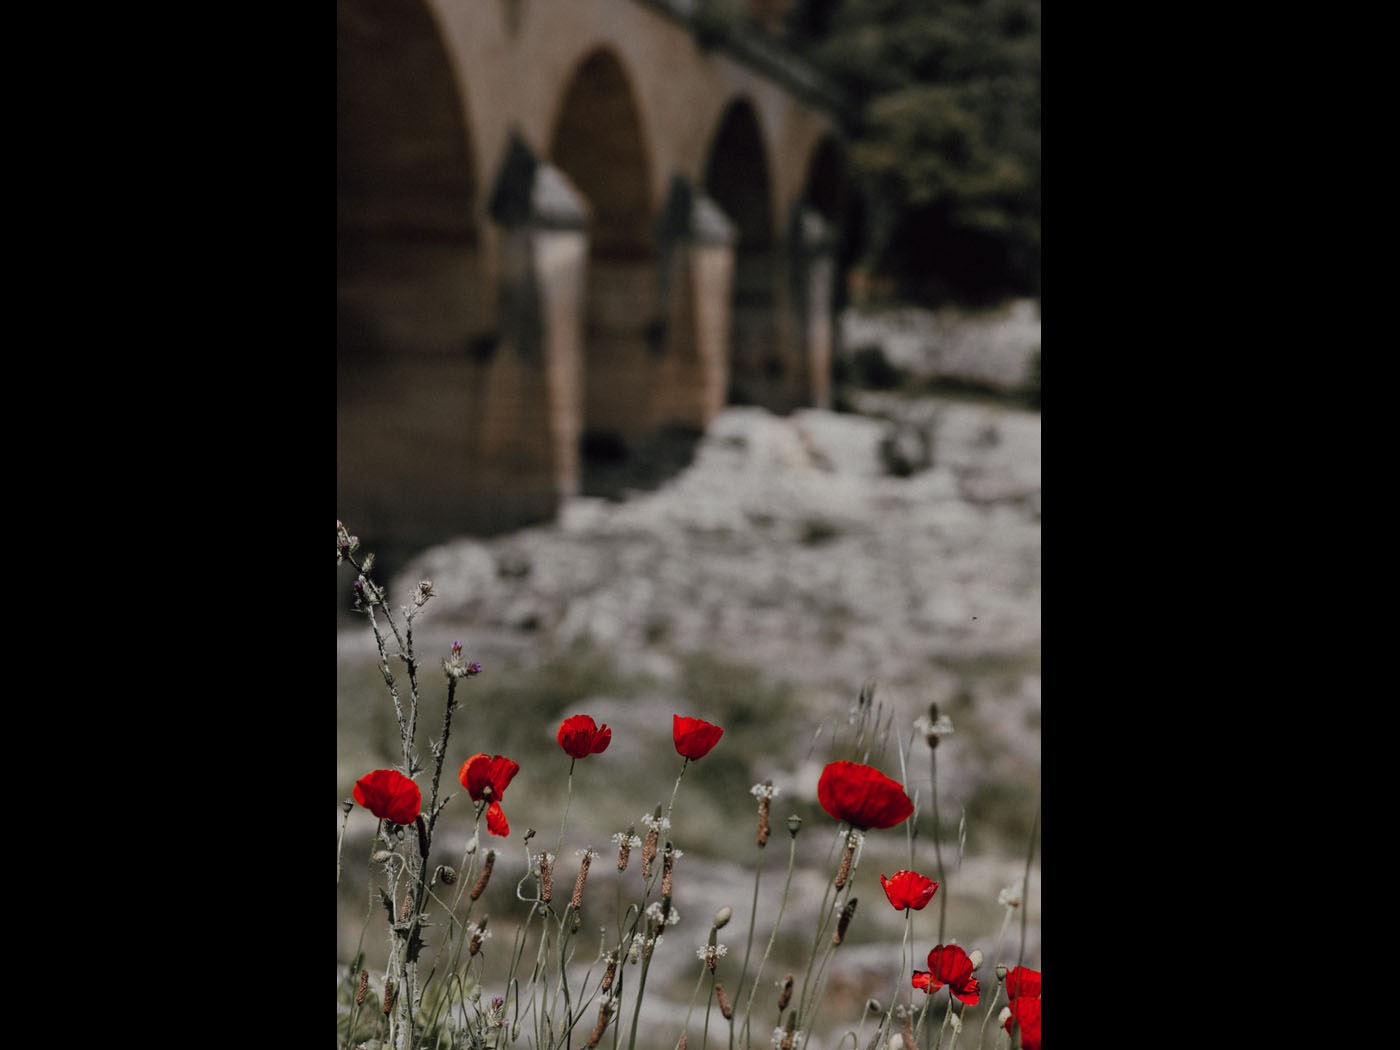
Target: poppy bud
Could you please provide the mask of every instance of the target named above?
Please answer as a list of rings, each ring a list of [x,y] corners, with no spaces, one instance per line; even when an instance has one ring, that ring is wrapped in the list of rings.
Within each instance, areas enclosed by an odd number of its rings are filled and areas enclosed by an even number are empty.
[[[792,995],[794,978],[793,974],[789,973],[784,980],[778,1003],[778,1007],[779,1013],[788,1006]]]
[[[446,865],[439,865],[436,870],[435,875],[445,884],[450,885],[456,882],[457,875],[454,868]]]
[[[787,825],[790,832],[791,836],[795,838],[801,827],[802,821],[798,815],[793,815],[788,818]]]
[[[995,971],[998,982],[1004,982],[1009,967],[1002,963],[1000,963],[995,967]]]
[[[730,920],[732,916],[732,907],[726,905],[718,910],[715,914],[713,921],[713,925],[716,930],[723,928]]]
[[[974,948],[968,955],[974,970],[978,969],[984,960],[984,954],[980,949]]]

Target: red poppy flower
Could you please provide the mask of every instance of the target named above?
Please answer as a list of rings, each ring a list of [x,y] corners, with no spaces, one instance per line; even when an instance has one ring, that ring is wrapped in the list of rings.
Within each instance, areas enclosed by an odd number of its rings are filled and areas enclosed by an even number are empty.
[[[421,806],[421,791],[413,780],[391,768],[373,771],[356,781],[353,791],[354,800],[371,811],[376,817],[401,825],[412,824],[419,814]]]
[[[591,754],[603,753],[611,742],[611,729],[606,725],[599,727],[591,717],[586,715],[574,715],[564,720],[559,727],[557,734],[558,742],[565,752],[575,759],[583,758]]]
[[[1041,972],[1024,967],[1018,966],[1009,970],[1005,977],[1005,988],[1008,999],[1027,998],[1041,998]]]
[[[888,879],[882,872],[879,878],[889,901],[896,910],[922,910],[930,901],[939,887],[939,883],[919,873],[908,870],[901,870]]]
[[[979,1000],[978,980],[972,976],[973,964],[965,951],[958,945],[939,945],[930,951],[928,958],[929,971],[914,971],[911,984],[931,994],[946,984],[951,994],[968,1005],[976,1005]]]
[[[717,743],[724,732],[722,728],[697,718],[681,716],[677,713],[673,718],[673,737],[676,751],[687,759],[697,760],[705,756]]]
[[[494,835],[503,837],[509,835],[509,824],[500,802],[507,787],[520,768],[518,763],[501,755],[489,756],[483,753],[478,753],[467,760],[459,771],[459,780],[468,791],[474,801],[490,800],[486,811],[488,831]]]
[[[1013,1021],[1020,1026],[1021,1044],[1022,1050],[1041,1050],[1041,1001],[1039,997],[1024,996],[1010,999],[1009,1007],[1010,1013],[1002,1026],[1011,1033]]]
[[[893,827],[906,819],[913,813],[913,804],[901,785],[872,767],[849,761],[837,761],[827,765],[820,776],[817,791],[819,803],[830,816],[860,829]]]

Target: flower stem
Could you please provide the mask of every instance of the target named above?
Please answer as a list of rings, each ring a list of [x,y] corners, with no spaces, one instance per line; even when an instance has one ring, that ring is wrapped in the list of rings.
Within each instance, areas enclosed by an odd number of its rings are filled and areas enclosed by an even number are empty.
[[[749,1041],[750,1021],[754,998],[765,966],[772,951],[789,897],[792,879],[795,866],[796,838],[795,834],[790,837],[790,850],[784,887],[777,914],[764,954],[759,964],[745,1009],[743,1028],[743,1046],[748,1047]]]
[[[937,944],[943,944],[946,921],[946,913],[949,891],[941,850],[941,831],[938,807],[936,750],[930,748],[931,782],[931,806],[934,830],[933,837],[939,884],[940,909]]]

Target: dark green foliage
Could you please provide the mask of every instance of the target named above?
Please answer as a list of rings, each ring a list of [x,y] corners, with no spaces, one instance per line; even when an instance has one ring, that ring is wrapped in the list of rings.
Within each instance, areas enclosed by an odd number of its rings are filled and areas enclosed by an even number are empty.
[[[795,44],[853,99],[858,114],[850,151],[853,180],[864,201],[863,266],[876,275],[894,279],[902,297],[930,304],[991,302],[1008,295],[1039,295],[1040,237],[1040,8],[1037,0],[968,0],[934,5],[922,0],[809,0],[792,20]]]

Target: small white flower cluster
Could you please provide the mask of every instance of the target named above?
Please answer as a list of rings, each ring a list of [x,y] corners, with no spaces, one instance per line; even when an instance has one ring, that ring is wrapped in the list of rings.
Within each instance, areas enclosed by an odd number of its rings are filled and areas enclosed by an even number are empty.
[[[727,946],[722,943],[717,943],[713,948],[707,944],[698,948],[696,952],[697,958],[708,963],[723,957],[727,954]]]
[[[659,832],[664,832],[670,829],[671,823],[669,817],[655,817],[650,813],[646,813],[641,817],[641,822],[651,830]]]
[[[535,861],[531,869],[532,873],[538,875],[542,874],[541,863],[546,864],[552,867],[556,858],[553,853],[543,852],[536,856]]]
[[[998,905],[1006,907],[1017,907],[1022,903],[1020,895],[1016,886],[1012,885],[1008,885],[1000,890],[997,900]]]
[[[663,923],[661,902],[657,901],[648,906],[645,913],[652,922],[659,925]],[[675,925],[680,921],[679,910],[672,905],[665,917],[664,925],[669,926]]]
[[[464,928],[464,935],[469,940],[475,936],[483,940],[491,939],[493,935],[492,931],[484,924],[478,924],[468,923]]]
[[[599,853],[591,848],[581,848],[575,851],[575,855],[581,858],[587,857],[591,861],[599,858]]]
[[[615,832],[610,840],[620,848],[626,842],[630,848],[640,848],[642,844],[642,839],[638,836],[634,834],[629,837],[628,832]]]
[[[917,732],[926,739],[930,736],[941,737],[954,733],[955,729],[951,718],[946,714],[940,714],[936,720],[930,720],[927,715],[917,718],[913,726]]]
[[[771,784],[758,783],[752,786],[750,790],[750,794],[759,799],[767,798],[771,800],[779,794],[779,789]]]

